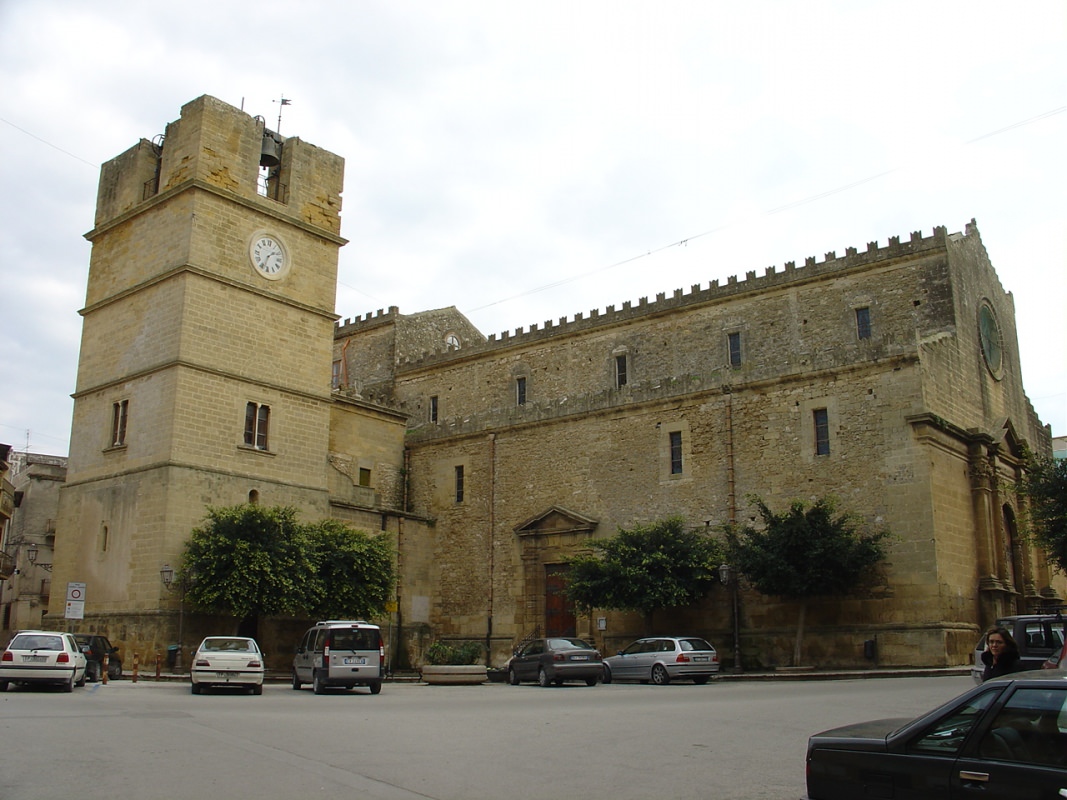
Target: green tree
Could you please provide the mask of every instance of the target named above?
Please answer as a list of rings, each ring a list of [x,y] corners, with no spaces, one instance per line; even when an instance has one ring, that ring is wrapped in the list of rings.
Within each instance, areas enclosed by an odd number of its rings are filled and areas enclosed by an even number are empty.
[[[322,618],[371,618],[384,612],[394,583],[394,570],[391,548],[387,539],[356,530],[336,520],[325,520],[307,527],[307,535],[312,551],[314,595],[309,611],[311,616]]]
[[[800,664],[805,615],[808,601],[814,597],[847,595],[858,589],[885,557],[885,541],[889,534],[887,530],[869,531],[858,517],[847,513],[838,514],[833,499],[821,499],[810,505],[795,500],[785,512],[775,514],[759,497],[751,499],[763,522],[761,529],[751,525],[726,527],[729,560],[761,594],[779,596],[798,602],[798,618],[793,660],[794,667]]]
[[[1033,538],[1042,549],[1046,551],[1050,561],[1062,571],[1067,573],[1067,459],[1044,459],[1030,462],[1021,490],[1030,500],[1030,525]]]
[[[590,541],[588,550],[568,560],[570,571],[566,593],[579,607],[639,611],[644,615],[646,633],[652,633],[652,614],[659,609],[689,605],[702,597],[716,580],[716,571],[723,558],[720,543],[701,531],[688,530],[680,517],[671,517],[664,520],[631,529],[620,529],[614,537]]]
[[[309,579],[315,571],[305,529],[296,520],[296,509],[289,507],[263,507],[252,503],[231,507],[208,507],[206,521],[193,531],[184,551],[180,579],[185,582],[188,600],[194,608],[217,613],[232,614],[241,620],[240,630],[247,635],[255,635],[260,615],[298,615],[311,605],[313,584]]]

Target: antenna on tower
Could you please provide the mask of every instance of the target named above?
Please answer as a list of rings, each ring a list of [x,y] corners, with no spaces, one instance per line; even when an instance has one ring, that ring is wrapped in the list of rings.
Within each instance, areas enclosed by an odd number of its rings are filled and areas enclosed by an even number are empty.
[[[279,103],[279,111],[276,129],[275,132],[280,134],[282,113],[283,107],[291,104],[292,100],[284,97],[284,93],[279,100],[271,101]]]

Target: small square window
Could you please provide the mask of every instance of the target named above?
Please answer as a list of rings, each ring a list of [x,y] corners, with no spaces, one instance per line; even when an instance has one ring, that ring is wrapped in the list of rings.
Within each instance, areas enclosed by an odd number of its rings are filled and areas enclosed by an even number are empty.
[[[366,468],[359,468],[358,477],[359,486],[364,487],[370,487],[371,483],[371,470]]]

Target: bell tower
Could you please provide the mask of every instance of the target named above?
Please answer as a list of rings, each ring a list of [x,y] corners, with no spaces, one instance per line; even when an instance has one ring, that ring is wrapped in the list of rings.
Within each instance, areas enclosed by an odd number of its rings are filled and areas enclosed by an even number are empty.
[[[283,139],[257,118],[207,95],[186,104],[161,138],[142,141],[102,166],[94,228],[86,236],[92,244],[74,408],[67,482],[61,493],[50,618],[63,618],[66,582],[85,582],[85,623],[102,616],[110,630],[124,625],[126,634],[111,636],[155,648],[175,640],[176,597],[160,580],[163,565],[176,567],[191,530],[203,520],[207,506],[250,502],[296,506],[308,520],[328,516],[327,463],[334,314],[343,176],[343,158],[294,137]],[[261,182],[261,165],[270,166],[269,181]]]

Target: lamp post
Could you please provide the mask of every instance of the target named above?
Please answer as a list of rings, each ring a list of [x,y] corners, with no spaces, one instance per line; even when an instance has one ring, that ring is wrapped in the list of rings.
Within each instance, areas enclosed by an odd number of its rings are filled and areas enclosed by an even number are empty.
[[[32,543],[28,546],[27,553],[27,558],[31,564],[44,569],[47,571],[51,571],[53,566],[52,563],[37,563],[37,559],[39,554],[39,549],[36,543]]]
[[[175,672],[181,672],[182,666],[183,626],[184,606],[184,600],[186,584],[184,579],[179,575],[176,587],[172,586],[175,580],[175,570],[168,564],[164,564],[160,571],[161,579],[168,591],[174,588],[179,589],[179,607],[178,644],[175,661]]]
[[[740,647],[739,595],[738,580],[731,565],[724,563],[719,568],[719,575],[720,581],[723,585],[731,588],[733,628],[734,672],[743,672],[743,668]]]

